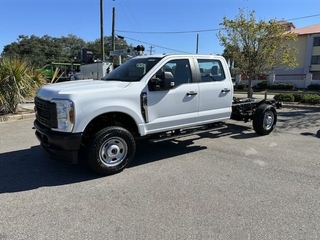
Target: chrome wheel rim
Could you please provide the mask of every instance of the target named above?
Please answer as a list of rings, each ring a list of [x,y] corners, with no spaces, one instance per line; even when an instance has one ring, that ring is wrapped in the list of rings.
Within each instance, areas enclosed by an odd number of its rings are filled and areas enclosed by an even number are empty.
[[[264,121],[263,126],[265,130],[269,130],[273,127],[274,123],[274,113],[271,111],[269,111],[265,113],[264,117]]]
[[[127,154],[128,148],[128,147],[125,141],[121,138],[117,137],[114,137],[109,139],[104,143],[103,143],[99,150],[99,157],[103,164],[109,167],[111,166],[115,166],[121,163],[125,158]]]

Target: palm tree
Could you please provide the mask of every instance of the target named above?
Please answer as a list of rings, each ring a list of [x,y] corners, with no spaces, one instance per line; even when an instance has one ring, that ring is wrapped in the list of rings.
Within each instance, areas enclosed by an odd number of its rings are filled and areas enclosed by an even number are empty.
[[[41,86],[45,84],[45,80],[42,75],[34,70],[26,59],[24,59],[17,57],[4,57],[0,59],[0,107],[2,112],[11,113],[16,113],[18,109],[18,104],[22,101],[24,101],[29,98],[33,98],[36,92]]]

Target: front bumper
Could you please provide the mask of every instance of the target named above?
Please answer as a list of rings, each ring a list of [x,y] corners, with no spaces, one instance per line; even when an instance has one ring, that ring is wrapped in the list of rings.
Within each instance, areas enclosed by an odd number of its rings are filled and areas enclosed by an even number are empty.
[[[51,129],[47,128],[42,125],[36,120],[34,122],[34,126],[36,130],[35,134],[41,144],[42,148],[48,157],[70,163],[74,164],[78,162],[78,154],[81,145],[82,133],[67,133],[52,131]]]

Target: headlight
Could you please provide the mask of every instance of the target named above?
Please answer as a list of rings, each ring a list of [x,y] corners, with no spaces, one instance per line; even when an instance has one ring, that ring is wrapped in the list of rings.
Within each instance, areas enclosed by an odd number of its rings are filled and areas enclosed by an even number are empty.
[[[57,128],[52,130],[67,132],[71,132],[73,128],[74,124],[74,105],[72,101],[70,100],[53,99],[52,102],[56,104],[57,122]]]

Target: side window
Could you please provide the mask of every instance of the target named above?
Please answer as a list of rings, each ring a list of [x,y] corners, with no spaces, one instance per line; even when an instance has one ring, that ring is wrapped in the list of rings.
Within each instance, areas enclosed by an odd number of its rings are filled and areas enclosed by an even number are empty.
[[[189,83],[193,82],[192,81],[190,66],[189,61],[188,59],[181,59],[177,60],[173,60],[168,62],[159,69],[156,73],[150,80],[148,84],[149,90],[152,91],[157,91],[166,89],[167,90],[170,88],[174,87],[175,88],[182,84]],[[170,73],[172,77],[174,84],[174,86],[172,86],[172,80],[170,81],[171,82],[167,81],[166,82],[162,81],[164,76],[164,72]]]
[[[222,66],[220,61],[219,60],[207,59],[198,59],[198,64],[201,76],[201,82],[221,81],[225,79],[225,74]]]
[[[173,64],[170,62],[168,63],[167,63],[162,67],[161,68],[156,74],[156,78],[162,79],[161,78],[163,77],[163,73],[165,72],[169,72],[173,75],[175,67],[175,64]]]
[[[176,60],[168,62],[166,65],[169,65],[171,68],[173,73],[174,79],[174,83],[175,83],[174,87],[176,87],[182,84],[186,83],[190,83],[192,82],[191,75],[189,60],[187,59],[179,59],[181,60]]]

